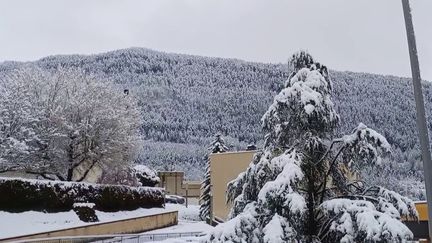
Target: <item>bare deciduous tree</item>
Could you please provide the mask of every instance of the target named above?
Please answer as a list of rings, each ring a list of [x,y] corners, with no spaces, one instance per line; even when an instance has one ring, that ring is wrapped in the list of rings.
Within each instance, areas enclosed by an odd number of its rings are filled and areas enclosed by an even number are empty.
[[[60,68],[52,73],[47,73],[38,69],[24,69],[18,70],[7,77],[0,85],[2,89],[8,90],[8,95],[0,98],[1,117],[0,124],[1,129],[0,138],[2,151],[0,155],[1,167],[5,170],[22,170],[28,173],[37,174],[45,178],[57,179],[69,181],[83,181],[95,166],[104,169],[126,165],[133,160],[140,141],[138,129],[141,123],[141,115],[133,97],[125,94],[111,82],[103,81],[86,74],[82,71],[70,70]]]

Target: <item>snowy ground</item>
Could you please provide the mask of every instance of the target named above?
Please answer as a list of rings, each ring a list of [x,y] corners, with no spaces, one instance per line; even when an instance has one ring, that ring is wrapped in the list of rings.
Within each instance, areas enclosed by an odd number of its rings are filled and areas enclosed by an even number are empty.
[[[80,221],[76,214],[72,211],[56,213],[46,213],[31,211],[20,213],[11,213],[0,211],[0,239],[17,236],[67,228],[93,224]],[[101,222],[107,222],[124,219],[172,211],[179,211],[179,221],[178,225],[161,229],[150,231],[142,234],[162,234],[196,232],[205,232],[213,227],[206,224],[198,218],[199,209],[199,205],[191,205],[187,208],[183,205],[167,204],[165,209],[161,208],[143,209],[139,209],[131,211],[124,211],[111,213],[96,211],[97,216]]]
[[[171,204],[167,204],[167,209],[172,210],[178,210],[179,214],[179,221],[178,225],[146,232],[142,233],[140,238],[134,237],[129,238],[131,239],[123,239],[122,243],[127,243],[146,242],[145,236],[151,235],[153,236],[157,235],[156,239],[161,238],[170,237],[182,234],[201,232],[199,233],[205,233],[213,228],[213,227],[207,224],[199,219],[199,205],[191,205],[187,208],[183,205]],[[200,241],[198,237],[183,237],[179,238],[171,238],[160,241],[154,239],[149,241],[154,242],[173,243],[196,242]],[[112,242],[118,242],[119,238],[114,238]],[[104,242],[111,242],[108,240],[104,240]]]
[[[207,224],[199,219],[199,205],[191,205],[187,208],[182,205],[176,205],[167,205],[167,208],[172,209],[176,209],[179,213],[179,221],[178,225],[156,230],[150,231],[142,234],[148,234],[181,233],[196,232],[200,232],[204,233],[212,229],[213,227]],[[198,242],[198,237],[184,237],[186,238],[169,239],[162,241],[158,241],[165,243],[173,243],[194,242]],[[158,242],[157,240],[153,242]]]
[[[16,236],[36,233],[62,229],[92,224],[96,223],[87,223],[80,221],[80,220],[73,210],[67,212],[51,213],[46,213],[33,211],[29,211],[20,213],[12,213],[0,211],[0,238],[7,238]],[[125,219],[161,213],[171,211],[176,211],[176,209],[168,205],[165,209],[163,208],[139,209],[131,211],[121,211],[113,213],[95,211],[100,221],[99,223]]]
[[[192,205],[187,208],[182,205],[168,204],[166,209],[174,210],[178,210],[179,214],[179,221],[178,225],[173,226],[156,230],[146,232],[143,234],[149,234],[170,233],[175,233],[198,232],[205,232],[213,228],[213,227],[207,224],[199,219],[199,206],[195,205]]]

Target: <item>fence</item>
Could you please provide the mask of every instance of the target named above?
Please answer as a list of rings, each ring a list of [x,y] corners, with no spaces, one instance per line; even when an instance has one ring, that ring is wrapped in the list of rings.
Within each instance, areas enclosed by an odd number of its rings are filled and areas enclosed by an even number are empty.
[[[33,243],[81,243],[85,242],[104,243],[138,243],[145,242],[160,241],[172,238],[191,238],[203,236],[203,232],[183,232],[179,233],[168,233],[146,234],[138,234],[104,235],[83,236],[67,237],[60,237],[46,238],[17,241],[14,242],[18,243],[30,242]]]

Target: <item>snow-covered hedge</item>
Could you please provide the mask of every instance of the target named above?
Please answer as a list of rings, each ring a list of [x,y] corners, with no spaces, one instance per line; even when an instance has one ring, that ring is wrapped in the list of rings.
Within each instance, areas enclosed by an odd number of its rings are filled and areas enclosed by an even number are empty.
[[[117,185],[110,185],[83,183],[40,180],[32,180],[13,178],[0,178],[0,210],[4,211],[17,212],[31,210],[52,212],[67,211],[72,209],[74,203],[84,202],[95,203],[95,210],[106,211],[133,210],[141,207],[145,208],[158,207],[162,207],[164,203],[164,191],[160,188],[138,187],[133,187]]]

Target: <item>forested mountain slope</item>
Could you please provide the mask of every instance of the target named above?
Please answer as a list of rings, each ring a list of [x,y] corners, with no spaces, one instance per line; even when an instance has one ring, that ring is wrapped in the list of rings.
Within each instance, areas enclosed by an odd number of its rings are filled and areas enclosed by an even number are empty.
[[[0,64],[0,77],[22,65],[36,65],[42,68],[54,71],[60,67],[71,67],[83,69],[88,73],[106,79],[112,79],[135,96],[139,97],[144,116],[143,135],[146,139],[141,156],[142,163],[169,169],[186,170],[189,177],[200,178],[204,171],[204,162],[201,157],[205,154],[205,146],[216,132],[226,136],[227,143],[232,145],[234,149],[241,149],[250,143],[260,144],[263,136],[260,126],[260,120],[275,95],[283,86],[288,74],[287,65],[255,63],[238,60],[165,53],[142,48],[132,48],[94,55],[62,55],[46,57],[31,63],[5,62]],[[351,131],[360,121],[382,133],[393,146],[393,163],[391,168],[397,175],[410,176],[420,179],[418,146],[415,123],[415,111],[412,87],[409,79],[399,77],[360,73],[331,71],[334,101],[342,121],[340,131]],[[424,89],[427,112],[431,111],[432,103],[431,85],[425,83]],[[428,117],[429,125],[432,120]]]

